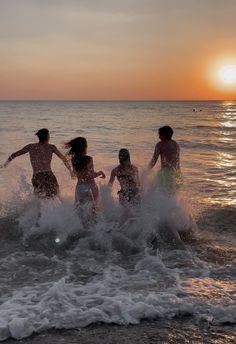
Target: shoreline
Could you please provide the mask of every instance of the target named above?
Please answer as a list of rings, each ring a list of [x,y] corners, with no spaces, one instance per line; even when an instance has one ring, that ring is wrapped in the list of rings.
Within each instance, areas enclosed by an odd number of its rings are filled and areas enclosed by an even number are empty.
[[[89,325],[88,327],[80,329],[61,330],[53,329],[39,334],[35,334],[25,339],[20,340],[8,339],[2,342],[8,344],[18,343],[25,344],[72,344],[76,343],[85,344],[145,344],[152,344],[156,343],[165,344],[174,344],[178,343],[183,344],[187,343],[196,344],[234,344],[236,341],[236,325],[209,326],[206,322],[198,324],[190,317],[176,319],[168,320],[161,319],[149,321],[145,320],[137,325],[131,325],[123,326],[111,324],[106,324],[102,323]]]

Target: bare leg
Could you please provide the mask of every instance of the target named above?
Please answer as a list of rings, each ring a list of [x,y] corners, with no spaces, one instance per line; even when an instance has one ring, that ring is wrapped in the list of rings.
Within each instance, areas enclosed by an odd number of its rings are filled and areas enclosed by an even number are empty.
[[[91,189],[92,190],[92,194],[94,201],[95,207],[97,210],[98,205],[98,201],[99,193],[98,186],[95,184],[94,184]]]

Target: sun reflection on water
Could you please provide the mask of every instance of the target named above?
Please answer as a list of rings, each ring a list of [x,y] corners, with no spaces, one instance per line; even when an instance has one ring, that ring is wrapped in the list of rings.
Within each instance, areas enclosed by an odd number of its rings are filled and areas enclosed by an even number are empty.
[[[235,159],[233,155],[229,153],[223,152],[217,152],[217,160],[218,158],[217,165],[219,167],[236,167],[235,164]]]
[[[234,122],[232,121],[226,121],[222,123],[223,128],[224,127],[231,128],[235,126]]]
[[[225,302],[231,302],[234,297],[236,300],[236,283],[231,280],[221,280],[207,277],[205,278],[190,278],[184,282],[182,286],[187,293],[192,296],[197,297],[200,299],[208,299],[216,302],[224,297]],[[227,299],[226,297],[227,294]]]
[[[216,203],[224,205],[236,206],[236,155],[235,151],[236,135],[236,130],[234,130],[236,127],[236,105],[232,102],[228,102],[225,106],[225,111],[220,114],[220,117],[218,117],[218,125],[221,130],[214,132],[218,136],[217,141],[218,146],[214,154],[214,158],[212,162],[207,162],[208,165],[211,164],[211,168],[208,168],[208,174],[205,180],[209,182],[212,186],[213,193],[213,197],[209,198],[208,201],[210,204]]]

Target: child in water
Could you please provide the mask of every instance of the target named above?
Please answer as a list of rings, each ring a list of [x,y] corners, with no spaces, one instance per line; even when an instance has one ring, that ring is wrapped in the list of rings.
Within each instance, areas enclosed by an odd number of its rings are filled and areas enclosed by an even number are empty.
[[[66,148],[69,148],[69,154],[71,158],[73,170],[77,178],[77,183],[75,193],[75,201],[76,205],[81,205],[87,203],[92,203],[95,210],[96,209],[99,193],[97,185],[95,182],[95,178],[100,177],[105,179],[105,175],[103,171],[95,172],[93,164],[93,158],[87,155],[87,140],[83,137],[78,137],[66,143]]]
[[[130,155],[129,151],[124,148],[119,151],[119,160],[120,164],[112,170],[109,182],[109,186],[112,186],[116,176],[120,184],[121,188],[122,189],[118,192],[120,204],[124,206],[133,205],[137,205],[140,201],[140,184],[138,170],[135,166],[131,164]]]
[[[158,174],[158,179],[159,185],[169,193],[174,193],[178,189],[182,182],[180,167],[180,148],[177,142],[172,139],[173,133],[173,129],[169,126],[164,126],[159,129],[159,135],[160,141],[156,145],[154,153],[152,158],[149,164],[149,169],[152,169],[155,165],[160,155],[161,161],[161,168]]]

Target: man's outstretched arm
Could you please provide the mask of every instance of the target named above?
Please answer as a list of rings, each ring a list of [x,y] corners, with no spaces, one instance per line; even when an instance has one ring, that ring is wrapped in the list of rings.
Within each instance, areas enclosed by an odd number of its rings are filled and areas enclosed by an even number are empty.
[[[2,167],[6,168],[11,161],[17,157],[22,155],[28,153],[30,148],[30,145],[26,145],[28,146],[23,147],[21,150],[17,151],[9,156],[9,157],[6,162],[2,165],[0,167]]]

